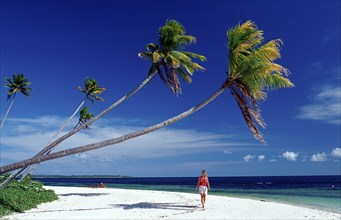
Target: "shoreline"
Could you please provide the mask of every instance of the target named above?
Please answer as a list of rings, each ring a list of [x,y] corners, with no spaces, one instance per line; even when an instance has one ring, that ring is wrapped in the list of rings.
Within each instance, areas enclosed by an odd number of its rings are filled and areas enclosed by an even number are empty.
[[[270,219],[330,219],[341,220],[341,213],[337,213],[274,202],[263,200],[246,199],[224,196],[208,195],[205,209],[201,208],[199,194],[144,190],[137,190],[109,188],[66,187],[48,186],[44,186],[44,188],[54,190],[58,195],[59,199],[53,202],[41,204],[37,208],[29,210],[24,213],[18,213],[3,217],[10,220],[18,219]]]
[[[341,213],[341,207],[339,211],[329,207],[313,204],[307,204],[300,202],[294,203],[293,201],[277,199],[273,198],[264,198],[264,195],[251,195],[251,196],[247,194],[241,195],[243,194],[231,194],[227,192],[221,193],[217,193],[213,191],[210,191],[209,194],[210,196],[214,195],[215,196],[219,196],[231,198],[248,199],[254,200],[257,201],[271,202],[276,203],[296,206],[304,208],[314,209],[322,211],[330,212],[338,214]],[[182,193],[197,194],[190,191],[190,192],[185,190],[183,191],[174,190],[160,189],[146,189],[142,188],[138,189],[134,187],[135,188],[128,188],[115,185],[115,187],[111,187],[110,184],[108,188],[118,189],[129,190],[137,190],[150,191],[167,192]],[[74,186],[77,187],[86,187],[84,186]],[[153,186],[155,185],[150,185]]]

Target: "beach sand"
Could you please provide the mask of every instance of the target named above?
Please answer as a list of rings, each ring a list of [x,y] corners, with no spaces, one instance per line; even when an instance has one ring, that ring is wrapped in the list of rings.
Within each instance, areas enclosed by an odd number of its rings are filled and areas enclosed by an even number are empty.
[[[233,198],[229,197],[221,196],[208,195],[205,209],[201,208],[200,201],[200,197],[198,194],[170,192],[102,188],[70,187],[57,187],[45,186],[45,188],[54,190],[58,194],[59,199],[52,202],[39,205],[38,208],[32,209],[23,213],[19,213],[4,217],[7,219],[274,219],[341,219],[341,214],[290,205],[258,200]]]

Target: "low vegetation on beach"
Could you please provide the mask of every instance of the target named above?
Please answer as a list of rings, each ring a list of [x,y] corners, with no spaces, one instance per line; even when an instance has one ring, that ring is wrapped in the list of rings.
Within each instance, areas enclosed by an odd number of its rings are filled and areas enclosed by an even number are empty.
[[[23,212],[30,209],[35,208],[41,203],[50,202],[58,199],[58,197],[53,190],[47,190],[43,188],[43,184],[39,181],[33,180],[29,177],[24,180],[24,181],[20,182],[15,180],[10,183],[7,188],[0,190],[0,217],[10,214],[14,212]],[[0,176],[0,183],[8,177],[3,175],[4,176]]]

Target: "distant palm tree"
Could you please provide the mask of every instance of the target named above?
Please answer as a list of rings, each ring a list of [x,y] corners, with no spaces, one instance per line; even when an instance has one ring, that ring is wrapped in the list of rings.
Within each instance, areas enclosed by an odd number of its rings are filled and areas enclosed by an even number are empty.
[[[7,84],[4,86],[9,88],[7,95],[7,100],[12,99],[12,100],[8,109],[7,110],[3,119],[0,126],[0,129],[2,129],[4,123],[11,108],[13,104],[17,93],[19,92],[26,96],[26,97],[30,97],[30,92],[33,90],[29,87],[28,86],[32,83],[30,82],[29,82],[27,78],[25,78],[23,74],[19,73],[21,74],[16,75],[14,74],[12,78],[13,80],[13,82],[10,78],[6,78]]]
[[[74,116],[78,113],[82,106],[85,104],[86,100],[90,100],[93,105],[95,100],[102,101],[103,103],[104,99],[98,95],[101,95],[105,90],[105,88],[99,86],[97,81],[94,79],[90,79],[86,78],[84,82],[84,88],[83,88],[80,86],[77,87],[78,90],[85,94],[85,98],[84,99],[80,104],[75,111],[67,120],[62,126],[56,133],[49,141],[47,145],[49,145],[53,139],[55,139],[66,127],[70,122]]]
[[[79,120],[75,127],[74,126],[74,130],[78,125],[81,125],[85,123],[94,117],[93,113],[89,112],[88,111],[88,107],[85,106],[80,112],[80,115]],[[90,126],[85,126],[84,129],[88,129],[89,127]]]
[[[100,95],[105,91],[105,87],[100,87],[95,79],[88,79],[88,76],[84,81],[84,89],[80,86],[77,87],[78,90],[85,94],[85,98],[84,99],[80,104],[75,111],[67,120],[62,126],[54,135],[49,141],[45,147],[42,151],[46,151],[42,154],[48,154],[54,148],[48,149],[47,150],[47,146],[65,129],[72,119],[79,111],[81,107],[85,104],[86,100],[87,100],[91,101],[93,105],[95,100],[101,101],[105,101],[104,100],[103,98],[98,95]],[[32,173],[35,168],[39,165],[37,164],[28,167],[20,179],[21,181],[25,179],[27,175]],[[23,171],[23,169],[16,172],[15,172],[11,178],[13,179]]]
[[[158,73],[161,78],[162,82],[165,82],[161,68],[163,67],[165,71],[172,70],[172,74],[173,75],[167,75],[168,84],[172,90],[172,91],[177,93],[181,92],[180,84],[177,76],[173,74],[175,70],[185,81],[190,83],[191,79],[180,66],[169,64],[169,60],[173,58],[167,54],[173,55],[171,52],[175,53],[177,57],[181,57],[181,50],[184,46],[195,42],[195,37],[188,35],[186,35],[184,27],[178,22],[174,20],[166,21],[166,25],[160,28],[159,33],[159,39],[160,45],[152,44],[147,44],[147,52],[142,52],[137,55],[142,58],[150,59],[149,52],[155,54],[154,56],[168,57],[166,62],[164,58],[155,59],[148,73],[148,77],[132,91],[117,101],[93,118],[64,135],[48,145],[35,156],[38,157],[42,155],[79,131],[85,127],[91,124],[126,100],[137,92],[142,88]],[[191,61],[191,58],[180,62],[185,68],[191,76],[195,70],[205,70],[200,65]],[[193,58],[199,58],[202,62],[206,59],[205,57],[191,52],[183,52],[185,56]],[[150,51],[153,47],[164,48],[163,51],[158,50]],[[20,169],[15,173],[21,173],[24,169]],[[174,62],[177,62],[178,58],[174,58]],[[181,61],[187,58],[179,58]],[[175,91],[174,87],[178,89]]]
[[[133,138],[146,134],[174,123],[190,115],[199,110],[211,102],[221,94],[229,87],[241,110],[245,120],[255,138],[265,144],[265,142],[261,134],[258,130],[255,124],[256,123],[263,127],[266,126],[261,118],[259,109],[257,106],[257,101],[265,100],[266,96],[265,90],[271,90],[281,88],[289,88],[294,86],[292,82],[287,78],[288,70],[280,65],[273,62],[280,57],[280,40],[272,40],[265,44],[261,45],[263,41],[263,33],[252,21],[248,21],[243,24],[240,24],[227,31],[227,36],[229,41],[228,46],[228,66],[227,78],[219,89],[208,98],[196,106],[174,117],[152,126],[117,138],[57,152],[45,156],[37,157],[0,167],[0,174],[6,172],[22,167],[25,164],[32,164],[97,149],[107,146],[120,143]]]
[[[103,101],[105,100],[101,97],[99,95],[103,93],[105,89],[106,88],[100,87],[99,88],[98,82],[94,79],[90,79],[86,78],[84,82],[84,89],[80,86],[79,85],[77,89],[86,95],[85,98],[84,103],[86,99],[90,100],[92,103],[93,104],[94,104],[94,100]]]

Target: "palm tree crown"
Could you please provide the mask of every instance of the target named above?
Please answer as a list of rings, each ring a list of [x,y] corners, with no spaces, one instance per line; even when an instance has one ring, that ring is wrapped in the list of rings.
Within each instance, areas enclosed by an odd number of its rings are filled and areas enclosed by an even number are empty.
[[[196,38],[190,35],[186,35],[185,29],[180,23],[175,20],[168,20],[165,25],[159,29],[159,44],[149,43],[146,48],[147,51],[138,53],[139,57],[152,60],[153,64],[151,66],[148,74],[150,75],[156,71],[160,77],[163,83],[168,85],[173,93],[177,94],[181,93],[181,88],[178,75],[186,82],[191,83],[192,81],[191,77],[196,70],[206,70],[201,66],[198,63],[192,62],[192,57],[203,61],[207,59],[203,56],[192,52],[182,51],[185,45],[188,45],[195,42]]]
[[[30,97],[30,95],[29,93],[33,90],[29,87],[28,86],[32,83],[30,82],[29,82],[27,78],[25,78],[23,74],[21,74],[21,73],[17,75],[13,74],[13,78],[12,76],[13,82],[10,78],[6,78],[7,84],[4,86],[9,88],[8,93],[7,99],[8,99],[12,98],[12,94],[14,99],[15,96],[17,92],[18,93],[19,92],[28,97]]]
[[[89,120],[93,118],[94,117],[93,113],[92,113],[88,111],[88,107],[86,105],[80,112],[80,117],[78,122],[76,126],[75,125],[75,129],[78,125],[81,125],[85,123]],[[87,129],[90,127],[87,125],[83,128]]]
[[[248,21],[238,25],[227,31],[228,45],[228,78],[226,82],[229,86],[234,97],[249,127],[255,138],[264,143],[265,143],[261,133],[260,133],[255,124],[258,123],[261,127],[265,128],[265,124],[261,116],[260,111],[257,105],[257,101],[265,100],[267,95],[264,89],[271,90],[281,88],[293,87],[294,85],[289,79],[285,77],[289,74],[288,70],[282,66],[273,62],[280,57],[280,46],[282,43],[281,39],[272,40],[262,45],[263,39],[263,31],[259,30],[257,26],[252,21]]]
[[[7,84],[4,86],[9,88],[7,95],[7,100],[11,99],[12,97],[12,100],[5,114],[5,115],[0,124],[0,128],[1,130],[7,117],[11,109],[15,99],[17,93],[19,92],[23,94],[28,97],[30,97],[30,92],[33,90],[29,87],[28,86],[32,83],[30,82],[29,82],[27,78],[25,78],[23,74],[21,74],[21,73],[17,75],[13,74],[13,82],[10,78],[6,78]]]
[[[102,87],[99,87],[98,82],[94,79],[90,79],[86,78],[84,82],[84,89],[80,86],[78,86],[78,90],[86,94],[86,99],[90,100],[93,104],[95,99],[99,101],[104,101],[103,97],[98,96],[106,89]]]

